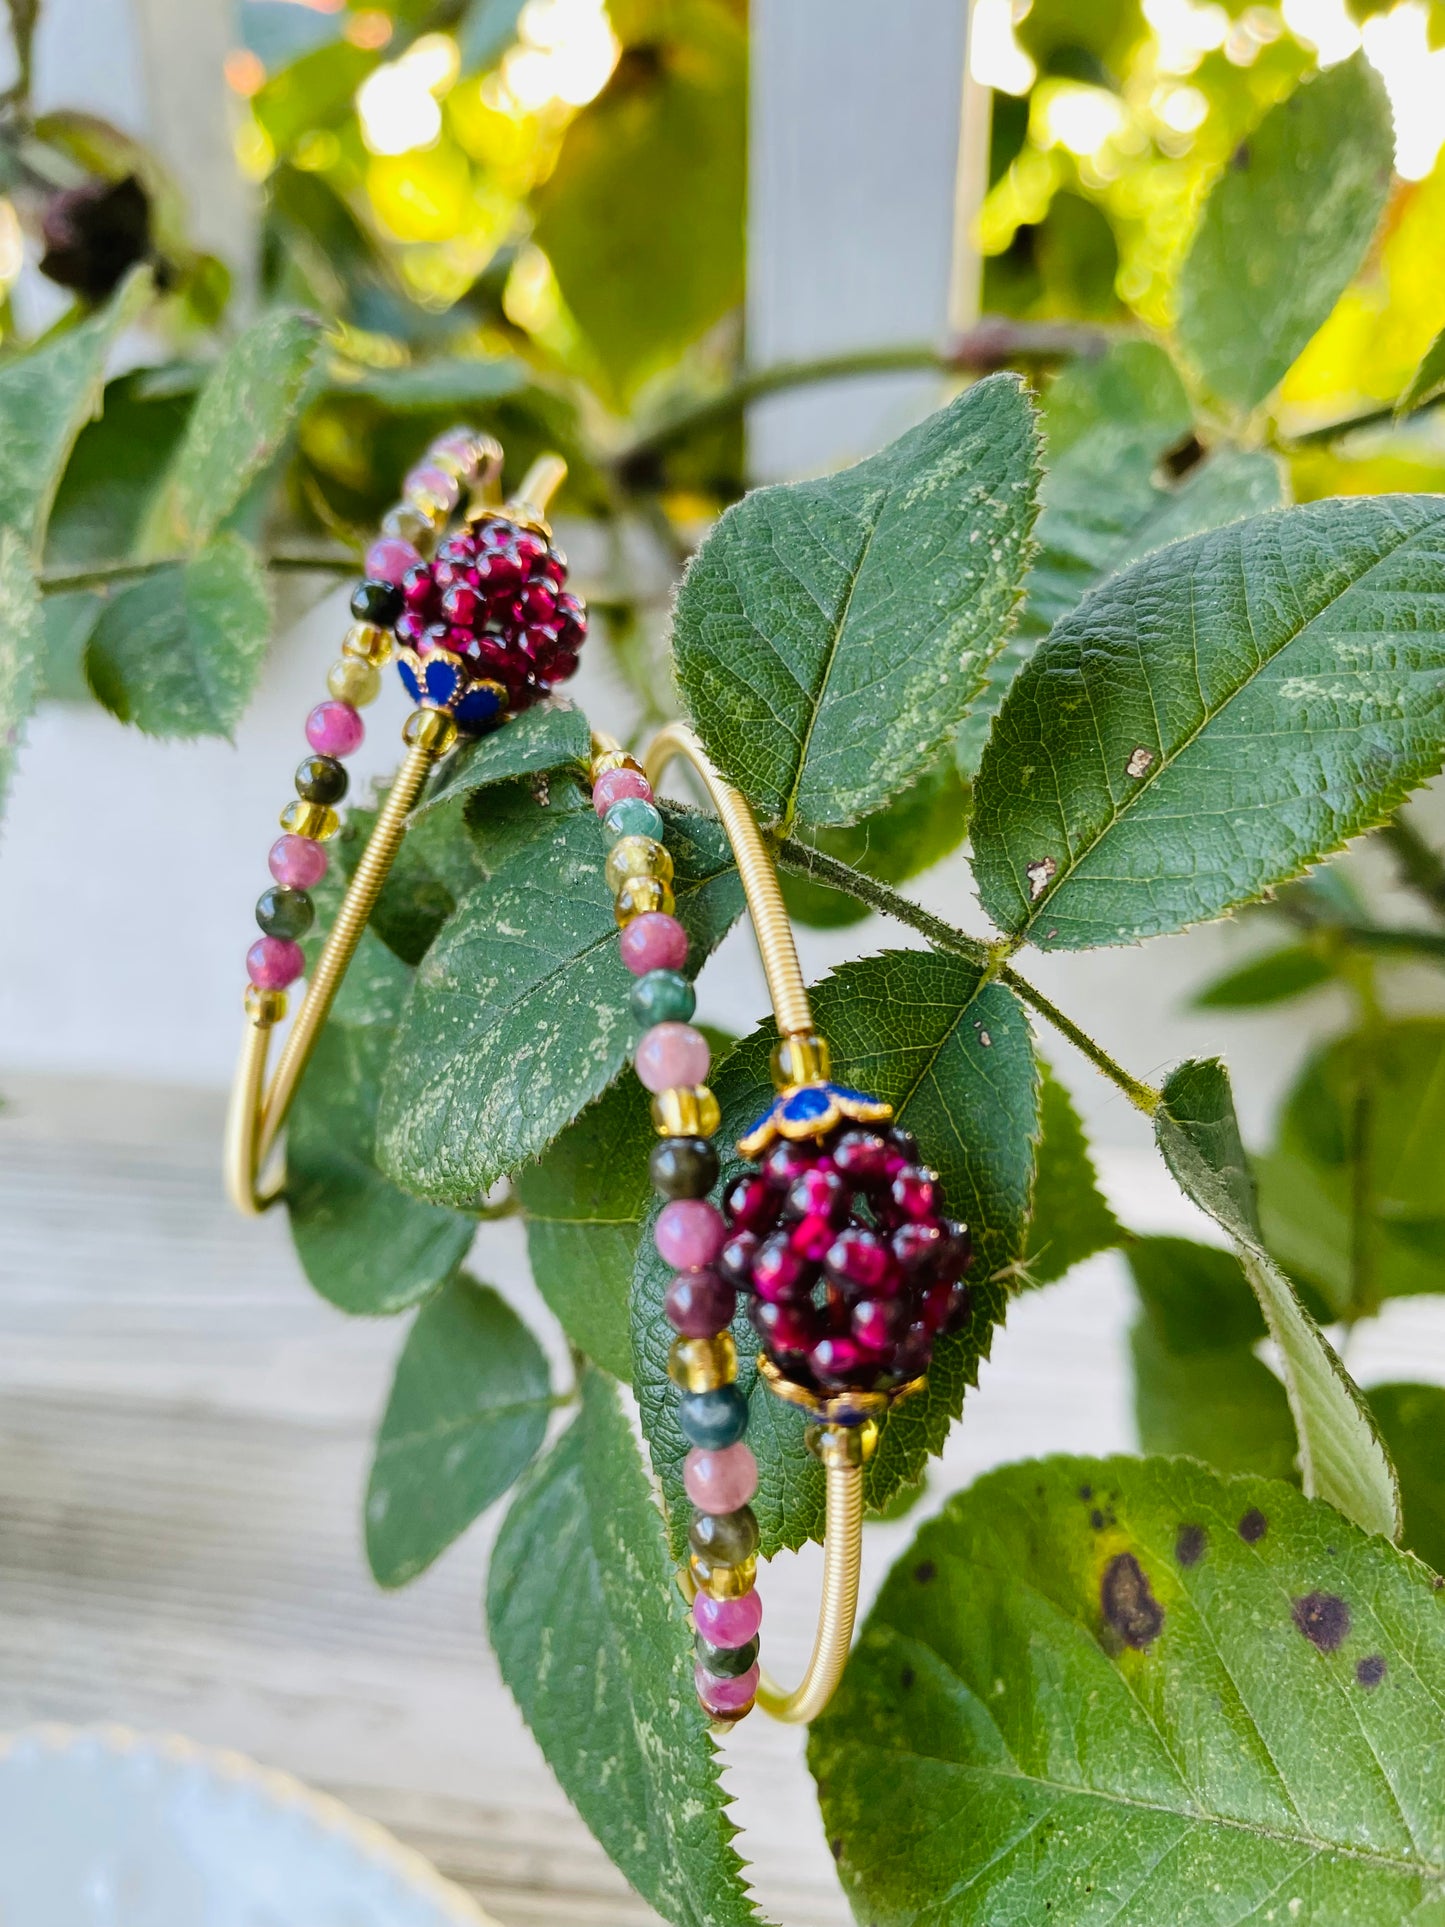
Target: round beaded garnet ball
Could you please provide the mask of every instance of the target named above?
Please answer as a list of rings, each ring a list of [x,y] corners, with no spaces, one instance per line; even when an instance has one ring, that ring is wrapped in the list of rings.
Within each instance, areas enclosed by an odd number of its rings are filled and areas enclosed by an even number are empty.
[[[447,709],[463,729],[475,733],[536,702],[575,673],[586,632],[585,604],[566,589],[566,560],[542,532],[496,512],[466,525],[444,539],[430,562],[416,554],[391,582],[363,585],[381,591],[368,600],[395,634],[401,678],[414,700]]]
[[[921,1163],[913,1135],[893,1124],[861,1124],[845,1120],[816,1138],[774,1140],[756,1168],[735,1181],[723,1204],[729,1233],[716,1266],[745,1296],[747,1312],[779,1376],[808,1392],[894,1391],[926,1373],[937,1336],[958,1329],[968,1316],[969,1292],[962,1281],[973,1253],[967,1228],[946,1216],[937,1176]]]

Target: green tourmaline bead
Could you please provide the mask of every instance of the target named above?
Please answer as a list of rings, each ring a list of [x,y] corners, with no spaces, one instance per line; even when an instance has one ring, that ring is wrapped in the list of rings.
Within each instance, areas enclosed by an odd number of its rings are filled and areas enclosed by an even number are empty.
[[[298,796],[306,801],[329,805],[339,802],[346,795],[349,779],[344,766],[335,758],[323,755],[314,755],[303,760],[296,771],[295,784]]]
[[[739,1677],[748,1671],[758,1658],[761,1643],[756,1635],[743,1646],[735,1647],[714,1646],[699,1633],[694,1636],[695,1655],[705,1671],[716,1678]]]
[[[710,1563],[730,1566],[739,1564],[756,1553],[759,1543],[759,1528],[751,1507],[744,1506],[732,1512],[716,1515],[699,1513],[694,1517],[688,1534],[692,1550]]]
[[[639,797],[628,797],[620,800],[611,807],[604,819],[604,829],[614,842],[628,835],[639,835],[659,841],[663,841],[665,825],[660,812],[650,803]]]
[[[314,906],[311,898],[303,889],[278,885],[267,889],[258,900],[256,907],[256,922],[265,935],[294,941],[304,936],[310,929],[314,920]]]
[[[649,1171],[652,1184],[659,1194],[671,1200],[704,1198],[716,1182],[719,1172],[718,1154],[706,1138],[665,1138],[655,1145],[650,1155]]]
[[[742,1439],[747,1431],[749,1415],[748,1400],[736,1383],[719,1386],[711,1390],[687,1393],[679,1401],[677,1410],[679,1425],[688,1443],[705,1451],[720,1451]]]
[[[638,979],[631,990],[630,1005],[633,1016],[644,1029],[663,1022],[688,1022],[696,1009],[696,998],[693,986],[681,972],[665,969],[651,970]]]

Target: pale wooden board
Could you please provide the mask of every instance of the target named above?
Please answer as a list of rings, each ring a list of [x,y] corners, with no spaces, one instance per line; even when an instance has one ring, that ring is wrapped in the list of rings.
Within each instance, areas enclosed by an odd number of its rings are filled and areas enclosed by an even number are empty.
[[[225,1209],[218,1181],[220,1099],[158,1090],[0,1076],[0,1471],[0,1729],[44,1719],[177,1730],[287,1769],[385,1823],[474,1893],[508,1927],[540,1922],[626,1927],[654,1918],[618,1877],[562,1797],[499,1679],[482,1630],[480,1596],[494,1521],[485,1521],[414,1587],[385,1596],[366,1574],[357,1519],[373,1430],[404,1324],[347,1320],[312,1295],[299,1274],[281,1221],[240,1222]],[[925,1510],[990,1464],[1046,1451],[1126,1449],[1133,1443],[1123,1339],[1130,1303],[1117,1261],[1105,1258],[1018,1304],[925,1500]],[[846,1921],[796,1734],[755,1717],[727,1738],[728,1775],[765,1912],[792,1927],[838,1927]],[[770,1661],[785,1679],[802,1666],[816,1607],[817,1552],[777,1560],[764,1579]],[[1421,1357],[1442,1357],[1440,1300],[1393,1307],[1368,1340],[1368,1379],[1419,1374]],[[1124,1152],[1103,1160],[1115,1201],[1139,1229],[1188,1229],[1192,1219],[1156,1165]],[[515,1226],[486,1231],[476,1263],[546,1335],[564,1383],[565,1355],[528,1282]],[[865,1601],[914,1528],[907,1522],[866,1532]]]

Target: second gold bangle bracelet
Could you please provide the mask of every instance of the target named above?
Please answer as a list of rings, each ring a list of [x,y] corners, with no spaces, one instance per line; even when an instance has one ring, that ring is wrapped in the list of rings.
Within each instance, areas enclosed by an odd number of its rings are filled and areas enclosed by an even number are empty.
[[[889,1405],[922,1385],[935,1337],[967,1316],[968,1232],[944,1217],[937,1178],[919,1162],[915,1140],[891,1123],[891,1106],[832,1080],[827,1045],[816,1033],[776,873],[748,804],[715,770],[694,734],[676,724],[658,733],[640,765],[600,738],[593,759],[594,800],[612,844],[607,862],[641,1036],[634,1056],[660,1139],[650,1162],[654,1185],[666,1201],[653,1228],[658,1253],[676,1273],[663,1305],[675,1332],[668,1369],[680,1392],[678,1419],[688,1445],[683,1482],[695,1508],[684,1589],[693,1602],[699,1699],[715,1721],[735,1722],[757,1703],[781,1721],[808,1722],[828,1703],[847,1661],[858,1597],[864,1468]],[[717,1101],[708,1087],[709,1045],[691,1022],[695,995],[684,973],[688,940],[672,913],[671,864],[652,790],[670,760],[680,755],[700,776],[730,839],[756,935],[780,1035],[773,1062],[778,1095],[736,1147],[754,1165],[729,1186],[722,1211],[708,1199],[720,1172],[711,1139],[721,1123]],[[787,1692],[764,1675],[758,1657],[762,1607],[755,1586],[759,1533],[751,1507],[758,1471],[745,1437],[750,1407],[738,1383],[733,1321],[740,1299],[760,1342],[758,1369],[770,1389],[815,1420],[809,1440],[825,1465],[827,1518],[823,1594],[813,1652],[800,1685]]]

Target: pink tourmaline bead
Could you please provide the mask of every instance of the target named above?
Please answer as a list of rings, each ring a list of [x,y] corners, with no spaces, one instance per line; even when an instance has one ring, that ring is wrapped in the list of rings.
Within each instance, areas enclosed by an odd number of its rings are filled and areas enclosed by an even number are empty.
[[[423,463],[410,471],[405,477],[403,487],[405,493],[409,495],[413,490],[423,490],[440,501],[448,511],[455,507],[460,497],[460,486],[456,478],[444,470],[430,463]]]
[[[719,1600],[700,1590],[693,1599],[692,1614],[696,1630],[713,1645],[721,1647],[737,1647],[745,1645],[759,1632],[763,1614],[762,1600],[755,1588],[735,1599]]]
[[[711,1337],[725,1330],[731,1323],[736,1311],[736,1293],[734,1287],[712,1270],[704,1269],[683,1274],[673,1279],[664,1297],[664,1313],[682,1337]]]
[[[690,1449],[684,1460],[684,1483],[687,1495],[699,1510],[711,1514],[722,1514],[736,1510],[749,1502],[758,1490],[758,1472],[754,1455],[745,1442],[739,1442],[719,1450]]]
[[[410,569],[420,564],[423,558],[413,545],[399,537],[383,536],[372,543],[366,552],[365,569],[368,578],[398,584]]]
[[[744,1674],[729,1678],[713,1677],[699,1662],[695,1667],[695,1684],[699,1699],[706,1710],[716,1713],[736,1712],[750,1705],[755,1697],[760,1679],[760,1666],[756,1662]]]
[[[688,942],[686,932],[676,918],[663,912],[646,912],[631,920],[621,932],[620,946],[623,963],[633,975],[642,976],[655,969],[681,969],[687,960]]]
[[[655,1224],[654,1239],[659,1255],[677,1271],[691,1271],[710,1265],[726,1240],[726,1227],[716,1207],[703,1199],[676,1199],[664,1206]]]
[[[309,890],[320,881],[328,867],[328,857],[323,845],[312,839],[287,832],[276,841],[269,852],[268,863],[273,878],[283,886]]]
[[[360,747],[364,737],[364,724],[358,711],[346,702],[328,701],[316,706],[307,718],[305,731],[308,743],[318,754],[344,758]]]
[[[710,1064],[710,1052],[705,1036],[690,1024],[666,1020],[650,1028],[642,1037],[637,1047],[634,1061],[637,1074],[644,1087],[655,1093],[682,1086],[697,1086],[706,1082]]]
[[[246,960],[247,971],[251,982],[260,989],[277,990],[285,988],[302,976],[304,969],[304,954],[299,943],[271,936],[261,936],[248,950]]]
[[[475,473],[477,466],[475,442],[470,432],[461,430],[440,436],[432,445],[434,454],[448,454],[467,465],[469,473]]]
[[[599,818],[604,818],[615,803],[626,798],[636,797],[649,802],[653,801],[653,791],[645,778],[637,772],[624,767],[606,771],[597,778],[593,790],[595,810]]]

